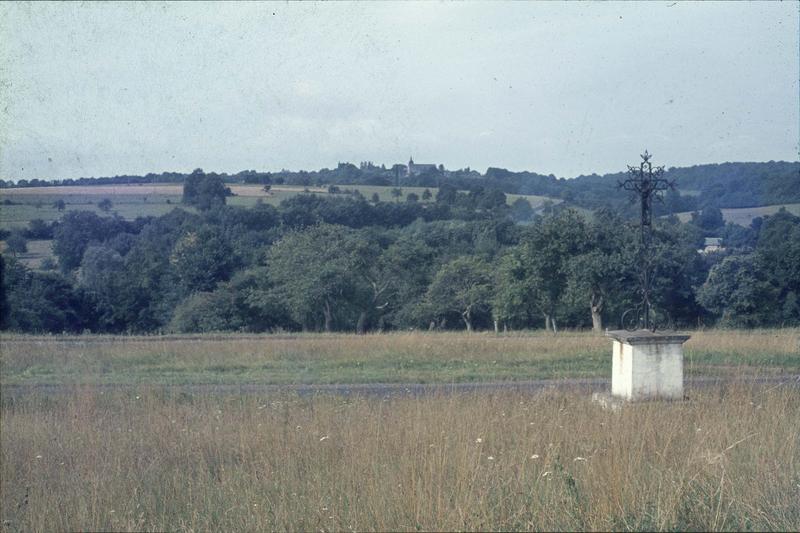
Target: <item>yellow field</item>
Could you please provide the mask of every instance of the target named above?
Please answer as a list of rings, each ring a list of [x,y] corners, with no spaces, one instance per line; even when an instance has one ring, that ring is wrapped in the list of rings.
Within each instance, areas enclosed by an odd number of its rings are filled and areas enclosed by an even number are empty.
[[[3,400],[0,439],[1,518],[7,531],[114,530],[259,531],[664,530],[742,530],[787,531],[800,529],[800,398],[797,389],[733,386],[694,392],[690,402],[632,404],[619,411],[605,411],[585,395],[567,392],[472,394],[394,398],[278,395],[223,396],[179,393],[153,387],[124,392],[84,388],[56,397],[35,395]]]

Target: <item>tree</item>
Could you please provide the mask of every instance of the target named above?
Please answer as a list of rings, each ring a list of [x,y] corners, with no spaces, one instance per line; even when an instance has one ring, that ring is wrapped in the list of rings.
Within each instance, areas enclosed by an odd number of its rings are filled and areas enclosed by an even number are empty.
[[[54,225],[46,222],[41,219],[34,219],[29,222],[28,228],[25,232],[26,236],[31,239],[48,240],[53,239],[54,231]]]
[[[419,196],[415,193],[411,192],[413,193],[409,193],[406,197],[406,202],[411,203],[417,203],[419,200]]]
[[[62,220],[54,230],[53,252],[59,259],[59,263],[64,273],[79,267],[85,249],[91,241],[101,242],[127,230],[131,229],[131,224],[118,217],[100,217],[96,213],[88,211],[70,211],[63,216]]]
[[[518,251],[519,262],[524,268],[525,283],[536,306],[544,316],[546,329],[557,331],[556,319],[568,282],[568,265],[571,259],[586,250],[586,237],[587,233],[583,217],[574,210],[566,210],[543,218],[533,225],[522,236]]]
[[[352,311],[352,303],[359,291],[358,254],[358,240],[353,238],[353,232],[344,227],[325,224],[320,224],[301,231],[291,231],[269,249],[267,256],[267,267],[277,292],[286,304],[292,318],[306,329],[319,326],[322,321],[322,329],[327,332],[331,331],[337,326],[347,322],[348,311]]]
[[[696,212],[692,213],[692,223],[707,231],[712,232],[716,230],[721,229],[724,224],[724,219],[721,211],[718,207],[710,206],[705,208],[699,213]]]
[[[783,209],[777,213],[766,218],[761,225],[759,235],[758,242],[755,252],[759,268],[763,271],[777,292],[776,299],[773,305],[780,307],[780,324],[800,324],[800,217],[794,216]]]
[[[236,292],[229,290],[216,290],[212,292],[200,292],[194,293],[176,307],[174,314],[170,323],[169,330],[185,333],[232,331],[242,330],[244,325],[236,305]]]
[[[436,202],[441,203],[447,205],[455,205],[458,197],[458,189],[454,186],[448,183],[445,183],[440,186],[437,192],[436,197]]]
[[[107,198],[105,198],[98,202],[98,208],[105,212],[109,212],[113,206],[113,204],[111,200]]]
[[[634,235],[619,217],[609,211],[602,210],[594,213],[593,221],[587,225],[586,243],[582,252],[572,257],[566,265],[568,272],[567,292],[575,299],[588,305],[592,321],[593,330],[599,332],[603,331],[603,312],[610,301],[620,302],[624,300],[625,289],[634,286]]]
[[[759,326],[770,322],[771,311],[777,295],[775,290],[767,280],[767,275],[758,263],[757,258],[753,255],[734,255],[726,258],[712,268],[705,283],[697,291],[697,301],[719,318],[723,325],[743,327]]]
[[[445,315],[450,312],[455,312],[459,314],[464,322],[468,332],[473,331],[473,322],[476,314],[488,311],[490,307],[491,285],[490,269],[488,264],[483,260],[473,257],[460,257],[446,264],[437,272],[428,290],[426,299],[433,313],[438,316]]]
[[[53,207],[57,209],[60,212],[65,210],[66,205],[63,199],[58,199],[53,203]]]
[[[125,265],[124,258],[115,250],[107,246],[94,244],[88,247],[84,253],[80,267],[77,272],[77,283],[91,301],[96,315],[96,328],[101,331],[119,332],[124,330],[126,325],[122,319],[124,315],[124,310],[120,309],[121,296],[125,282]]]
[[[68,280],[56,273],[41,273],[31,271],[13,259],[6,263],[3,279],[4,290],[8,312],[5,325],[8,329],[16,331],[60,333],[67,331],[78,332],[91,325],[92,320],[91,311],[87,307],[80,291],[74,290]]]
[[[495,289],[492,301],[493,318],[495,323],[495,330],[499,329],[499,325],[522,327],[530,325],[533,321],[534,316],[540,316],[539,302],[535,296],[537,288],[530,273],[526,261],[526,249],[520,246],[510,249],[498,259],[495,275]]]
[[[201,210],[207,210],[217,206],[224,205],[227,197],[231,195],[230,189],[225,186],[221,178],[215,174],[205,174],[201,169],[197,169],[185,179],[182,199],[183,203],[196,207]]]
[[[535,213],[530,203],[527,199],[519,197],[511,204],[511,216],[514,221],[521,222],[529,221]]]
[[[176,242],[170,256],[170,262],[180,282],[187,294],[195,292],[213,290],[217,283],[230,278],[234,265],[234,259],[232,255],[232,249],[222,234],[219,227],[206,225],[195,231],[189,231]]]
[[[391,195],[397,202],[402,197],[403,193],[402,194],[402,189],[398,187],[396,187],[391,189]]]
[[[380,198],[377,192],[374,192],[371,197],[371,201],[376,204],[380,202]]]
[[[18,231],[14,231],[6,240],[6,245],[9,251],[13,254],[19,254],[27,252],[27,246],[28,242],[26,238]]]
[[[431,192],[427,187],[423,192],[421,197],[423,201],[427,202],[427,201],[431,200],[432,196]]]

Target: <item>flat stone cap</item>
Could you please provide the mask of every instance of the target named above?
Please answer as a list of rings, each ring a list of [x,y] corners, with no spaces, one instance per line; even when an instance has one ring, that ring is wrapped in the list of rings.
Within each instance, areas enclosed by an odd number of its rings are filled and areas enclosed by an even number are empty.
[[[606,336],[610,337],[617,341],[633,345],[636,344],[666,344],[685,343],[690,337],[690,335],[672,333],[652,332],[648,330],[637,330],[632,332],[625,330],[606,331]]]

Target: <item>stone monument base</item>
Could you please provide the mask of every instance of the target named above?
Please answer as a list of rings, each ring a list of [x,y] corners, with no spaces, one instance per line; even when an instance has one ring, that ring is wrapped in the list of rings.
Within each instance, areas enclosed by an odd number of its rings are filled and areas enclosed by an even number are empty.
[[[682,345],[691,337],[687,335],[666,333],[656,333],[646,330],[631,331],[607,331],[606,336],[613,338],[612,380],[611,397],[632,401],[659,399],[682,400],[684,396],[683,389],[683,356]]]

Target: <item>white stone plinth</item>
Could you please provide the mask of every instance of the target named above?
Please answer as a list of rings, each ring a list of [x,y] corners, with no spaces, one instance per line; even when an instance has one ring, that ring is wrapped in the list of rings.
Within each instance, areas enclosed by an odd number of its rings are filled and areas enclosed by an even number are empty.
[[[612,396],[633,401],[651,399],[683,399],[683,355],[682,346],[690,337],[686,335],[654,333],[644,330],[634,332],[622,331],[611,331],[606,334],[613,339],[612,382]]]

